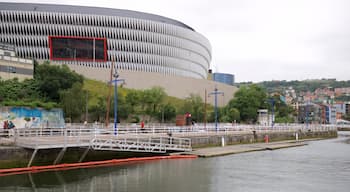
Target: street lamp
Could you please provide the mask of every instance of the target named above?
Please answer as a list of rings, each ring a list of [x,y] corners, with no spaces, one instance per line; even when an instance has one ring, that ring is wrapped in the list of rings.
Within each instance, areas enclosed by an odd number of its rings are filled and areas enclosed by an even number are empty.
[[[115,66],[115,71],[113,75],[114,78],[115,79],[110,82],[113,83],[114,83],[114,135],[117,135],[117,97],[118,97],[117,93],[117,89],[118,85],[117,87],[118,82],[126,83],[124,79],[118,79],[119,75]]]
[[[307,100],[305,109],[306,113],[306,129],[308,129],[309,119],[309,109],[310,101],[308,101]]]
[[[271,120],[272,128],[274,127],[274,119],[275,121],[274,112],[274,106],[275,102],[273,98],[271,98],[270,97],[269,102],[271,106],[272,115],[271,119],[272,118]]]
[[[210,95],[214,95],[215,112],[215,128],[216,132],[218,131],[217,122],[217,116],[218,118],[217,111],[217,95],[219,94],[224,95],[224,92],[218,91],[217,87],[215,87],[214,91],[209,93],[208,96],[209,97]]]

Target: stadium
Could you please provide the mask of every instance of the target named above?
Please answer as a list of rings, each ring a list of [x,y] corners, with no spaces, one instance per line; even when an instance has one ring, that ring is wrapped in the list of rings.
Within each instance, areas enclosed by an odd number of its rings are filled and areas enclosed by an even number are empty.
[[[192,93],[198,94],[208,87],[209,91],[216,86],[224,86],[207,80],[211,59],[211,47],[209,41],[202,35],[186,24],[172,19],[157,15],[127,10],[104,8],[63,5],[16,3],[6,3],[0,2],[0,29],[1,33],[0,42],[14,47],[15,54],[18,58],[29,59],[34,59],[40,62],[48,60],[55,64],[66,64],[73,70],[92,79],[108,81],[111,65],[114,64],[121,76],[126,79],[127,87],[138,89],[147,88],[153,86],[160,86],[165,88],[169,95],[180,97],[185,97]]]

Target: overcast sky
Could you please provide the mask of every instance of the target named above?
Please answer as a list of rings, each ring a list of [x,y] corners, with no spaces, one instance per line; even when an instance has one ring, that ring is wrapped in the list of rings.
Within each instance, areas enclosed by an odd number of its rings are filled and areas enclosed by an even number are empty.
[[[328,78],[335,78],[339,80],[350,80],[350,0],[214,0],[128,0],[54,0],[50,1],[40,0],[6,0],[10,2],[51,3],[104,7],[133,10],[156,14],[178,20],[190,26],[210,40],[212,47],[212,59],[211,66],[215,72],[231,73],[235,75],[236,82],[251,81],[256,82],[268,80],[298,80]]]

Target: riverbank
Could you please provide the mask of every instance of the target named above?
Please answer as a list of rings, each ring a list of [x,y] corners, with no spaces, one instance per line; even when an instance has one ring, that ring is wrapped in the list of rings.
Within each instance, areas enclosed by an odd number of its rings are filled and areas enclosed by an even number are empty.
[[[295,139],[297,133],[299,140],[320,138],[325,139],[337,137],[337,131],[335,130],[309,131],[311,130],[294,132],[290,131],[261,130],[259,131],[239,131],[205,132],[181,133],[174,133],[172,137],[183,138],[187,138],[191,140],[192,147],[194,150],[192,155],[205,156],[213,156],[238,153],[265,150],[273,150],[273,149],[303,145],[302,142],[295,143],[291,142]],[[33,160],[31,165],[35,166],[42,165],[51,165],[58,161],[62,163],[71,163],[117,159],[137,157],[157,156],[162,154],[160,153],[147,153],[123,151],[110,151],[92,150],[91,148],[71,147],[65,150],[63,157],[59,154],[63,151],[61,148],[42,149],[38,150]],[[0,169],[6,168],[23,167],[28,166],[28,162],[31,162],[31,158],[33,153],[33,149],[27,149],[15,146],[12,138],[0,138]],[[158,135],[149,134],[145,134],[144,137],[155,137]],[[267,144],[264,143],[266,137],[268,137],[271,143]],[[228,147],[223,148],[219,147],[223,144]],[[200,155],[200,150],[206,150]]]
[[[310,139],[306,139],[308,140],[294,141],[284,141],[268,143],[260,143],[248,144],[232,145],[221,147],[212,147],[195,149],[195,150],[191,152],[181,153],[180,154],[196,155],[199,157],[203,157],[203,158],[219,156],[234,154],[250,152],[268,150],[273,150],[285,148],[296,147],[307,145],[307,141],[310,141]],[[313,140],[318,140],[322,138],[316,138]]]

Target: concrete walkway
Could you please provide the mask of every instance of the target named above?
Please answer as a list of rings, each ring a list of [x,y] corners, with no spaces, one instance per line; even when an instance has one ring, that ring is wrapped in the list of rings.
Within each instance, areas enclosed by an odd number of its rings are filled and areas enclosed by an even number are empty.
[[[291,141],[280,141],[282,142],[262,143],[247,144],[235,145],[230,145],[222,147],[211,147],[205,148],[195,149],[191,152],[181,153],[182,154],[187,154],[196,155],[200,157],[210,157],[226,155],[233,154],[249,152],[258,151],[268,150],[272,150],[284,148],[294,147],[307,145],[308,144],[304,141],[297,141],[299,142]]]

